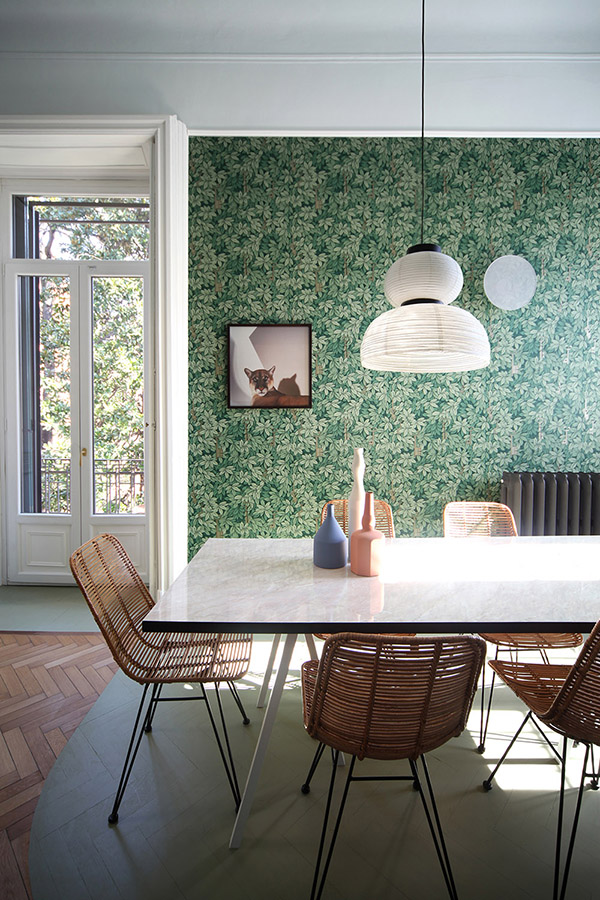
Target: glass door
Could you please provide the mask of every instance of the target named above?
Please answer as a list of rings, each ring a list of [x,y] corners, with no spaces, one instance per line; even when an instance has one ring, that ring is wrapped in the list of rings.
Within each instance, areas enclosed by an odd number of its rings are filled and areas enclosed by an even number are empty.
[[[144,316],[148,263],[99,262],[86,267],[83,287],[85,316],[81,323],[82,345],[88,351],[80,359],[81,385],[81,522],[83,539],[105,531],[115,534],[123,544],[142,575],[147,571],[146,531],[147,489],[146,470],[148,417],[144,359]]]
[[[146,509],[146,434],[149,420],[144,360],[144,303],[149,263],[104,261],[81,263],[52,260],[15,260],[6,264],[7,312],[5,347],[9,433],[7,463],[8,580],[17,583],[73,583],[67,560],[76,546],[104,530],[118,535],[143,577],[147,571]]]

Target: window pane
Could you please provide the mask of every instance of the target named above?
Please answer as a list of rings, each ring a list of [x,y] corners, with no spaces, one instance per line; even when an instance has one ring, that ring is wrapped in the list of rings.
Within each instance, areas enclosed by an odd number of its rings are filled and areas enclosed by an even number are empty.
[[[20,361],[22,450],[21,455],[21,511],[27,513],[69,513],[71,509],[71,473],[70,468],[71,446],[70,357],[70,300],[69,279],[63,276],[47,276],[37,277],[21,276],[19,280],[20,312]]]
[[[144,501],[143,320],[143,279],[134,277],[93,277],[92,281],[93,317],[94,510],[96,514],[144,514]]]
[[[145,198],[124,198],[102,199],[78,198],[16,197],[14,207],[14,255],[18,257],[78,260],[107,259],[116,260],[148,260],[149,240],[149,204]]]

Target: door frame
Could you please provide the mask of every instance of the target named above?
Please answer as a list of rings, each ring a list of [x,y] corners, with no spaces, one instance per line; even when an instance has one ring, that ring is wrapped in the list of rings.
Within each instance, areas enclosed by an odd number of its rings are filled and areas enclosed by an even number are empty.
[[[3,262],[11,257],[10,198],[15,193],[35,193],[50,189],[62,193],[104,194],[117,192],[124,196],[138,193],[143,182],[149,192],[151,209],[151,263],[149,352],[151,356],[150,377],[154,398],[153,440],[148,441],[148,472],[153,484],[148,512],[150,590],[157,596],[168,587],[187,563],[188,451],[187,355],[188,135],[186,126],[174,116],[90,117],[71,116],[65,117],[0,117],[0,258]],[[5,375],[4,363],[0,372],[0,412],[4,435],[0,445],[0,583],[6,583],[7,537],[6,509],[2,499],[6,494],[6,454]],[[2,319],[5,304],[2,296]]]

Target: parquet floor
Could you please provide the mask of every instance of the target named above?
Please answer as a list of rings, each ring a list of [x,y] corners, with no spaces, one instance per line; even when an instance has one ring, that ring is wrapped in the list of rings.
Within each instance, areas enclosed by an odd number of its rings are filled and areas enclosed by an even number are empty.
[[[23,900],[31,896],[28,873],[28,857],[29,837],[33,815],[44,781],[61,750],[112,677],[117,668],[100,634],[0,632],[0,897],[10,900]]]

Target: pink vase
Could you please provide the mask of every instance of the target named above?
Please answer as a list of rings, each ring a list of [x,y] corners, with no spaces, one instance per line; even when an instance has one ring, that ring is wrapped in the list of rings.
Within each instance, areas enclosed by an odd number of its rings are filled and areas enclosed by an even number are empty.
[[[367,492],[365,496],[365,504],[362,522],[362,528],[354,532],[351,536],[351,549],[350,556],[352,572],[357,575],[370,577],[379,575],[381,567],[385,534],[375,529],[374,506],[374,496],[372,492]]]

